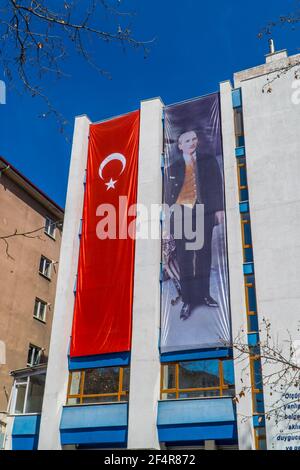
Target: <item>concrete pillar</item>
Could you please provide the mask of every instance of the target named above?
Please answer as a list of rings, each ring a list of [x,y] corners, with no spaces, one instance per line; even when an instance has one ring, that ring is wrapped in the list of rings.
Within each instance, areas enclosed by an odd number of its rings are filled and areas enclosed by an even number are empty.
[[[233,342],[240,342],[247,345],[247,325],[245,291],[244,285],[243,264],[243,259],[238,187],[237,168],[235,153],[235,140],[234,117],[232,102],[232,88],[230,82],[227,81],[220,84],[221,102],[221,111],[223,146],[224,164],[225,191],[227,230],[228,260],[229,272],[231,314]],[[252,418],[252,402],[249,358],[245,356],[243,361],[238,359],[239,351],[233,346],[236,393],[238,395],[244,391],[245,395],[240,397],[236,405],[237,411],[238,434],[239,448],[243,450],[255,448],[254,439],[254,434]]]
[[[153,239],[152,238],[136,240],[135,262],[135,272],[131,363],[128,435],[128,449],[160,449],[159,444],[156,425],[157,415],[157,404],[160,394],[160,364],[158,347],[160,330],[160,277],[161,243],[160,237]],[[141,102],[141,113],[137,202],[144,205],[148,210],[148,216],[144,215],[140,223],[150,228],[150,224],[160,234],[160,217],[158,212],[151,217],[151,204],[162,204],[162,185],[161,160],[163,141],[162,110],[163,105],[159,98]]]
[[[87,116],[76,117],[75,124],[66,203],[64,224],[61,247],[55,304],[46,381],[39,440],[39,450],[52,450],[61,449],[59,428],[62,410],[66,402],[68,379],[68,358],[69,344],[72,325],[74,301],[74,288],[78,266],[80,221],[82,216],[84,193],[84,182],[87,159],[89,129],[90,121]]]

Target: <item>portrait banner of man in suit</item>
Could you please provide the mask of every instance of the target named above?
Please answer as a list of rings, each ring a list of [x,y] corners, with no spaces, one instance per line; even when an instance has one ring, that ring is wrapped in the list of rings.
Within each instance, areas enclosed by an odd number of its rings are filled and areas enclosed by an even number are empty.
[[[224,176],[220,119],[220,107],[219,94],[215,93],[204,97],[170,106],[165,108],[165,134],[164,203],[165,213],[163,227],[163,269],[161,331],[161,352],[165,352],[220,347],[230,343],[231,334],[226,237],[225,201],[224,192]]]

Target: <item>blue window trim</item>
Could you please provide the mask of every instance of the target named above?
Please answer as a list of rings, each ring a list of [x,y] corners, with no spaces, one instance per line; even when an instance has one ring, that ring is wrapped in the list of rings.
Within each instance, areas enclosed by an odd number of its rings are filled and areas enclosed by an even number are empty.
[[[197,350],[188,351],[174,352],[164,353],[160,355],[161,364],[162,363],[174,362],[181,361],[198,360],[205,359],[228,358],[233,358],[233,353],[231,348],[223,348],[217,349],[213,348],[215,349]]]
[[[130,363],[130,352],[123,352],[121,353],[117,353],[98,355],[92,356],[72,357],[68,357],[69,367],[70,371],[95,368],[106,367],[128,366]]]

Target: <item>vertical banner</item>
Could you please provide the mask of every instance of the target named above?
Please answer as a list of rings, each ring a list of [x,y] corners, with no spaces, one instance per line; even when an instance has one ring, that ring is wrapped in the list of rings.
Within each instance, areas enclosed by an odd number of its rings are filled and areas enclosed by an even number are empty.
[[[224,191],[224,175],[220,123],[219,93],[191,101],[171,106],[165,107],[165,155],[164,198],[163,255],[162,307],[161,324],[161,352],[178,351],[226,346],[231,338],[226,239]]]
[[[137,193],[138,149],[140,112],[137,111],[118,118],[90,126],[89,146],[86,185],[83,214],[77,285],[70,352],[71,357],[85,356],[127,351],[131,349],[131,334],[133,291],[135,236],[135,208]]]

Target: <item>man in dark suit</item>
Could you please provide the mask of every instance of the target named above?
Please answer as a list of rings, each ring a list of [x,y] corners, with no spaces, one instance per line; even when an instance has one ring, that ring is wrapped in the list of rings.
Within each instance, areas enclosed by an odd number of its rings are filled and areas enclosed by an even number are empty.
[[[185,238],[184,229],[181,239],[175,237],[177,262],[178,260],[183,305],[181,311],[180,318],[184,320],[188,319],[193,309],[199,305],[206,305],[210,307],[218,307],[217,302],[210,296],[210,276],[212,256],[211,246],[214,226],[222,223],[224,216],[223,184],[219,166],[215,157],[205,154],[204,149],[199,150],[199,141],[195,131],[187,131],[180,134],[178,140],[178,145],[181,155],[171,166],[166,169],[165,184],[165,201],[169,206],[180,205],[183,213],[183,209],[192,211],[191,216],[194,231],[196,226],[196,204],[204,204],[204,243],[201,249],[197,250],[187,249],[187,243],[192,241]],[[171,231],[174,236],[174,215],[171,219]]]

